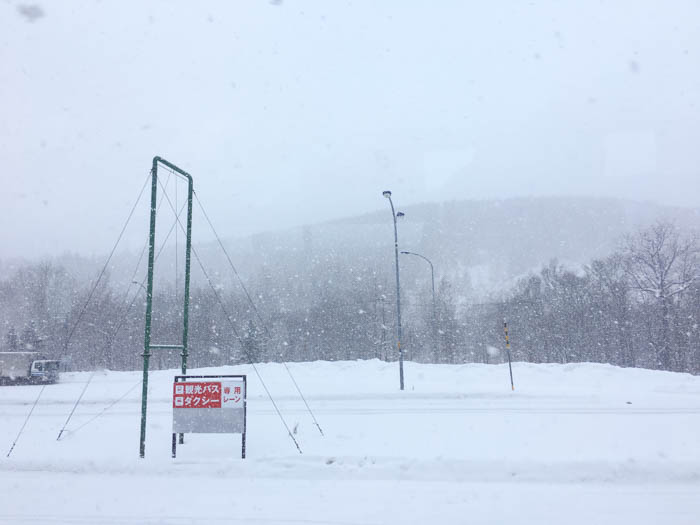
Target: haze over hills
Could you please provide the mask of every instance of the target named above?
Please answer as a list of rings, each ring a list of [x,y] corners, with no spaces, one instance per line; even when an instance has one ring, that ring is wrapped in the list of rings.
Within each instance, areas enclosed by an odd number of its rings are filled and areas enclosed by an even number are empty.
[[[577,197],[535,197],[491,201],[455,201],[396,207],[406,214],[398,223],[399,249],[418,252],[434,262],[437,286],[444,277],[457,289],[465,302],[478,301],[509,288],[517,278],[536,270],[553,258],[574,269],[613,251],[624,235],[660,219],[669,219],[682,228],[696,228],[700,223],[700,208],[680,208],[616,199]],[[285,281],[305,278],[313,267],[318,270],[323,265],[352,273],[371,270],[377,281],[387,284],[393,280],[393,227],[388,203],[385,209],[344,219],[222,240],[243,279],[259,291],[263,279],[269,283],[274,276]],[[194,245],[215,282],[230,284],[234,278],[217,242],[198,243],[197,238],[209,228],[202,216],[194,211]],[[110,280],[116,287],[131,284],[133,274],[138,279],[146,274],[146,257],[141,258],[138,271],[133,272],[140,253],[118,251],[109,267]],[[100,257],[88,258],[72,253],[53,258],[79,280],[93,280],[105,261]],[[426,264],[416,258],[401,257],[402,285],[408,288],[429,284],[430,275]],[[157,277],[172,285],[176,269],[173,236],[157,263]],[[0,261],[0,269],[6,278],[26,261],[16,259]],[[205,285],[198,263],[193,259],[193,282]],[[180,234],[177,271],[182,273],[184,242]],[[159,247],[167,230],[161,227],[156,242]],[[215,225],[220,232],[226,225]]]
[[[693,228],[700,224],[700,209],[677,208],[623,200],[579,197],[538,197],[492,201],[459,201],[419,204],[397,209],[407,214],[398,223],[399,249],[417,252],[431,259],[435,267],[436,281],[445,278],[471,297],[468,301],[483,299],[487,294],[500,291],[520,276],[537,269],[553,258],[575,269],[595,258],[605,256],[616,248],[624,235],[660,219],[671,220],[683,228]],[[372,268],[384,279],[393,279],[393,227],[388,204],[387,209],[345,219],[255,235],[246,238],[225,240],[225,244],[240,272],[250,278],[262,272],[277,273],[292,278],[303,273],[314,261],[324,260],[351,269]],[[402,284],[429,279],[428,266],[419,260],[405,260],[401,258]],[[224,258],[217,254],[219,247],[210,245],[199,248],[213,268],[225,276],[227,269]]]

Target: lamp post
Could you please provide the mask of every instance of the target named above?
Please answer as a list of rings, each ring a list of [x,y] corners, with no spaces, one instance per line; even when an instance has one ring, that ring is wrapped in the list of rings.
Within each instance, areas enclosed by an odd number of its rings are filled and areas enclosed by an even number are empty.
[[[409,255],[413,255],[418,257],[426,261],[430,265],[431,275],[432,296],[433,316],[434,322],[436,319],[436,300],[435,291],[434,268],[433,263],[426,257],[420,254],[414,252],[406,251],[400,251],[401,254]]]
[[[433,263],[426,257],[420,254],[414,252],[406,251],[401,251],[401,254],[408,255],[413,255],[418,257],[424,260],[429,264],[431,272],[432,305],[433,321],[432,333],[433,339],[433,345],[437,345],[437,324],[436,301],[435,291],[434,268]],[[438,359],[438,353],[436,349],[433,350],[436,360]]]
[[[399,258],[397,228],[397,218],[403,217],[405,213],[399,212],[395,212],[394,206],[391,197],[391,191],[386,190],[381,194],[389,200],[391,208],[394,228],[395,263],[396,275],[396,293],[397,315],[397,344],[399,352],[399,363],[400,385],[400,389],[404,391],[403,351],[401,344],[402,333],[401,322],[400,293],[399,266]]]

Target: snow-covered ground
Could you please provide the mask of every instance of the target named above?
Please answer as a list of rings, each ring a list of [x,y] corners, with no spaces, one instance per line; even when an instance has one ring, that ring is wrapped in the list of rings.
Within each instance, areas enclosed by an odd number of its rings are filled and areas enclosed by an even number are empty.
[[[320,436],[282,365],[264,364],[258,367],[304,451],[298,454],[250,366],[198,370],[191,373],[248,373],[248,458],[241,461],[239,435],[188,435],[175,460],[170,459],[172,370],[151,373],[146,459],[139,459],[140,372],[97,372],[61,441],[55,438],[90,374],[65,374],[60,384],[48,386],[10,458],[4,457],[41,387],[33,386],[0,387],[0,446],[5,446],[0,463],[0,523],[115,523],[420,524],[475,523],[658,524],[700,523],[700,377],[590,364],[554,365],[514,364],[516,392],[510,390],[507,366],[469,364],[464,366],[406,364],[406,391],[398,392],[398,364],[379,361],[289,364],[326,435]],[[80,427],[133,387],[125,399],[88,424]]]

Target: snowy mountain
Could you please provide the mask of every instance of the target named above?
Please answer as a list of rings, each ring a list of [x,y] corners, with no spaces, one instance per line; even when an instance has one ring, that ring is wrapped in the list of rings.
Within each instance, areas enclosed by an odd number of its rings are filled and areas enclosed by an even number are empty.
[[[418,252],[433,261],[437,280],[444,278],[475,300],[510,286],[516,278],[539,268],[553,258],[574,268],[606,255],[618,247],[622,237],[661,218],[670,219],[682,227],[694,227],[700,224],[700,209],[673,208],[647,203],[610,199],[571,197],[558,198],[541,197],[496,201],[459,201],[421,204],[399,209],[406,215],[398,224],[400,249]],[[239,267],[250,279],[265,267],[273,274],[276,269],[285,275],[301,275],[314,260],[331,260],[344,268],[374,268],[379,275],[391,277],[393,270],[393,229],[390,209],[340,220],[228,240],[225,244]],[[424,281],[429,278],[428,269],[419,261],[402,261],[403,278],[409,288],[414,281]],[[226,276],[227,270],[216,246],[203,246],[200,251],[207,254],[211,266]]]

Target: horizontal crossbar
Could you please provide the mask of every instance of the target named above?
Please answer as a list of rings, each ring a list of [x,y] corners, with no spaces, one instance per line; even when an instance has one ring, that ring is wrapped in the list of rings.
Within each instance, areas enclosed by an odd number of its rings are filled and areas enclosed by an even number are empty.
[[[178,375],[174,378],[176,382],[182,382],[188,379],[204,379],[233,378],[242,379],[247,382],[247,375]]]
[[[182,345],[175,345],[159,344],[155,344],[153,345],[149,345],[149,349],[163,349],[170,350],[175,349],[184,350],[184,346]]]

